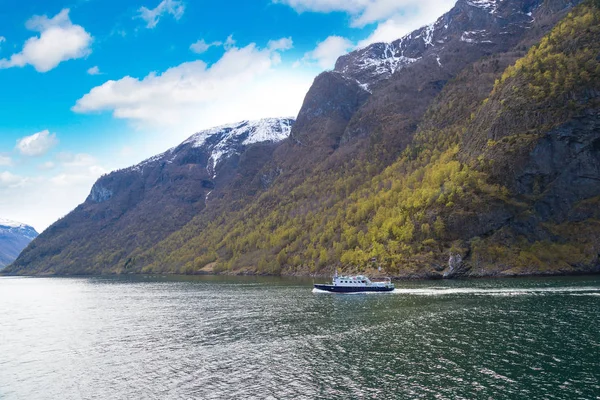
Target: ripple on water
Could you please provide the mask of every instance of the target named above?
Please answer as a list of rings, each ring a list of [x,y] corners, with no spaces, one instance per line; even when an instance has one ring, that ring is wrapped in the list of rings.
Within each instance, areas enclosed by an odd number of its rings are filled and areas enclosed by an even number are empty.
[[[412,285],[396,289],[393,294],[361,295],[314,295],[309,284],[257,279],[186,280],[162,279],[0,279],[0,398],[5,399],[104,399],[275,398],[279,399],[340,398],[526,398],[535,399],[592,398],[600,392],[597,354],[600,344],[598,329],[600,283],[597,279],[569,280],[506,280]]]

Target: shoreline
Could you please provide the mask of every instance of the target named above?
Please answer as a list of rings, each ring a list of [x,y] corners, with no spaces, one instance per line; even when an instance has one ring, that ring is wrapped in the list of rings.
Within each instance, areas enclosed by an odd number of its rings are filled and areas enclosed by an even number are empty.
[[[377,279],[383,277],[389,277],[394,281],[428,281],[451,280],[467,280],[517,278],[569,277],[590,276],[596,276],[600,275],[600,267],[594,270],[567,272],[545,272],[521,274],[517,273],[505,274],[500,273],[484,274],[462,274],[458,276],[444,277],[443,274],[427,274],[423,275],[415,274],[399,275],[369,274],[362,271],[357,274],[364,274],[372,278]],[[267,277],[319,279],[330,279],[332,274],[303,274],[299,273],[285,274],[276,274],[260,273],[245,271],[242,273],[214,273],[204,272],[189,274],[157,272],[149,273],[121,273],[115,272],[111,273],[91,274],[35,274],[31,275],[23,274],[8,274],[0,272],[0,277],[29,277],[33,278],[54,277],[106,277],[129,276],[145,276],[196,277],[200,276],[225,277]],[[350,275],[356,273],[344,273]]]

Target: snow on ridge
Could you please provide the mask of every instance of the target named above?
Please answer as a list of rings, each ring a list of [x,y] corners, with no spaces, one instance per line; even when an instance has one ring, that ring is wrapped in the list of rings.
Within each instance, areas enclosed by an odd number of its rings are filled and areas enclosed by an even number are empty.
[[[277,142],[285,139],[289,136],[291,129],[293,118],[267,118],[249,123],[249,136],[241,143],[244,145],[255,143],[268,141],[273,142]]]
[[[247,144],[256,143],[264,141],[279,141],[288,137],[291,129],[291,125],[294,119],[292,116],[285,118],[268,118],[252,121],[246,120],[231,124],[227,124],[215,127],[196,133],[182,144],[192,144],[193,147],[200,147],[211,137],[215,135],[224,133],[225,135],[220,141],[231,139],[244,134],[248,131],[248,137],[244,140],[242,144]]]
[[[34,228],[26,224],[6,219],[0,217],[0,230],[4,230],[5,233],[7,229],[10,233],[15,233],[25,237],[32,240],[38,235]],[[13,230],[17,230],[16,232]]]
[[[287,118],[268,118],[252,121],[243,121],[233,124],[224,125],[201,132],[193,136],[183,144],[191,143],[193,147],[199,147],[206,144],[210,153],[209,164],[207,167],[208,172],[212,173],[213,179],[216,175],[216,168],[219,161],[226,156],[231,156],[238,153],[237,145],[247,145],[262,142],[278,142],[287,138],[290,133],[294,118],[289,117]],[[207,144],[208,140],[213,137],[217,139],[217,143]],[[240,144],[239,140],[244,135],[247,135]]]
[[[131,167],[125,169],[128,170],[140,172],[143,172],[144,167],[149,164],[160,160],[164,158],[169,154],[173,152],[175,148],[171,148],[171,149],[157,155],[151,157]]]
[[[498,1],[494,0],[467,0],[466,3],[471,6],[479,8],[487,11],[491,14],[494,14],[496,12],[498,5]]]
[[[210,155],[207,170],[214,175],[218,161],[225,156],[229,156],[237,153],[236,145],[248,145],[261,142],[278,142],[289,137],[292,125],[295,120],[294,116],[284,118],[267,118],[251,121],[246,120],[235,123],[227,124],[203,130],[191,136],[180,145],[145,160],[136,165],[125,169],[130,171],[143,172],[145,165],[164,160],[168,163],[173,162],[180,146],[189,145],[193,148],[205,146]],[[239,138],[246,137],[240,142]]]
[[[0,218],[0,227],[17,228],[26,228],[29,226],[28,225],[14,221],[2,218]]]

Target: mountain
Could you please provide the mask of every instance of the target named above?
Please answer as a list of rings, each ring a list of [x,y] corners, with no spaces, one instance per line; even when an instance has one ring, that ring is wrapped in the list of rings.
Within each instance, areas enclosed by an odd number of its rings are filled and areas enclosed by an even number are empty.
[[[244,121],[214,128],[197,133],[178,146],[129,168],[116,171],[102,177],[94,184],[86,201],[43,232],[20,259],[15,268],[31,268],[42,261],[47,267],[43,273],[90,273],[128,258],[133,253],[150,247],[182,227],[210,204],[217,206],[221,198],[229,192],[234,192],[233,197],[237,194],[237,188],[243,185],[246,191],[261,186],[260,177],[256,177],[257,172],[270,157],[277,143],[288,137],[294,118],[270,118],[257,121]],[[258,182],[250,182],[256,178]]]
[[[25,247],[34,239],[38,236],[38,234],[33,227],[16,222],[0,218],[0,270],[2,269],[14,261]]]
[[[373,258],[391,275],[410,277],[433,277],[579,273],[599,271],[600,229],[597,207],[600,196],[599,108],[600,88],[600,14],[598,1],[534,0],[475,1],[459,0],[454,8],[431,25],[418,30],[393,43],[372,45],[339,58],[335,69],[318,75],[308,93],[287,140],[249,148],[216,166],[217,176],[209,167],[214,148],[184,164],[186,170],[203,170],[200,182],[188,173],[157,180],[159,167],[171,171],[172,150],[149,162],[149,167],[117,172],[119,187],[106,176],[96,183],[93,197],[38,238],[9,269],[9,273],[199,273],[204,272],[301,274],[329,272],[334,266],[356,271],[369,270]],[[188,207],[174,193],[203,185],[207,187],[193,198],[205,198],[215,184],[206,207]],[[137,207],[141,185],[151,194],[147,207]]]

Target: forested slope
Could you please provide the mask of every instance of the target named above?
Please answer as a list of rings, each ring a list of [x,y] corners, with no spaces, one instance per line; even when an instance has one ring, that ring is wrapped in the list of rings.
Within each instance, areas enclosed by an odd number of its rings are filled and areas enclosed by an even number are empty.
[[[197,220],[140,258],[141,271],[197,271],[215,260],[215,270],[249,270],[268,273],[318,272],[339,265],[356,270],[364,269],[374,256],[391,274],[427,276],[462,273],[478,275],[579,272],[596,270],[598,263],[600,225],[597,220],[597,202],[600,195],[600,134],[598,122],[598,97],[600,86],[600,14],[597,3],[589,2],[573,11],[537,44],[524,53],[522,44],[510,51],[488,56],[468,67],[446,85],[427,110],[412,141],[393,164],[375,175],[378,140],[372,138],[369,152],[376,159],[348,160],[341,169],[318,171],[287,193],[274,187],[247,208],[202,225]],[[447,266],[450,254],[460,255],[452,270]]]

